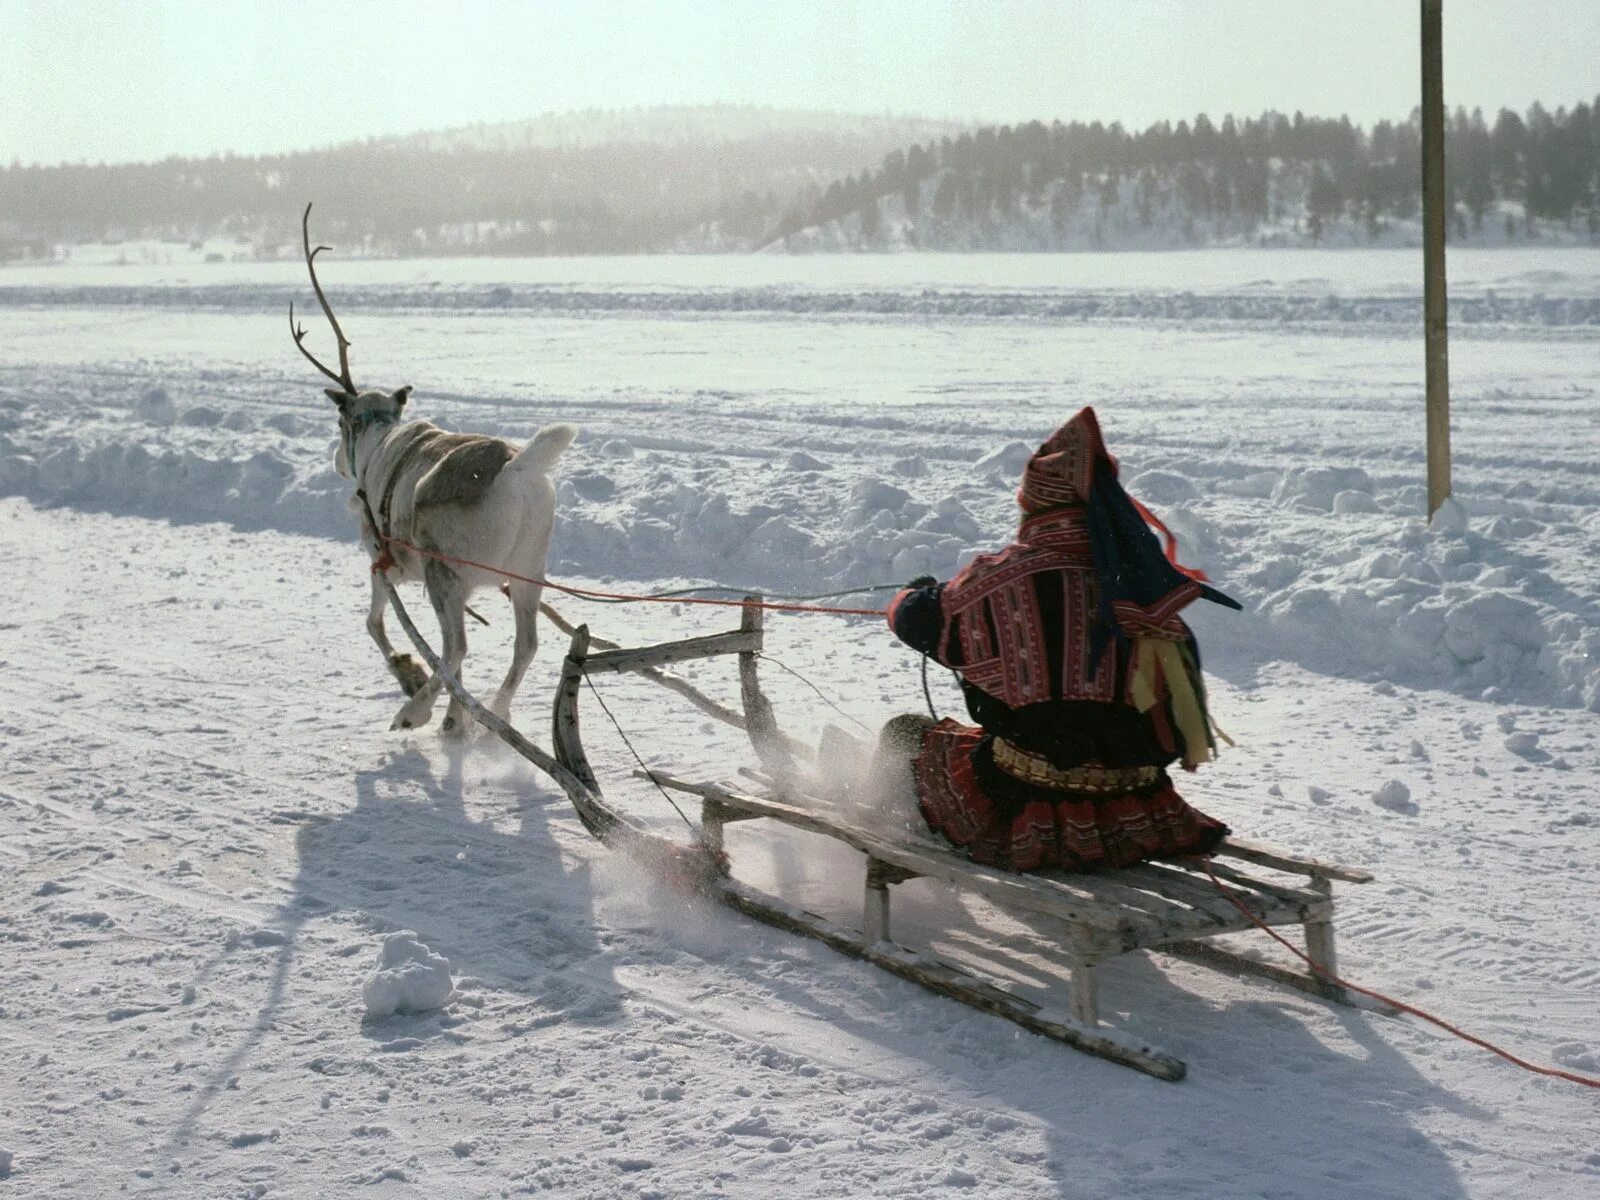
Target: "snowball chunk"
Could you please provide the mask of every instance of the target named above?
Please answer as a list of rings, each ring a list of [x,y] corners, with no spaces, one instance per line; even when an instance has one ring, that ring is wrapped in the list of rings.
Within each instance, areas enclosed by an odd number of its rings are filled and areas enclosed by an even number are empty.
[[[439,1009],[449,1000],[454,988],[449,961],[422,943],[414,931],[405,930],[386,935],[379,955],[378,968],[363,984],[363,998],[368,1016],[382,1017],[397,1013],[419,1013]]]
[[[1533,753],[1539,745],[1540,735],[1536,732],[1524,731],[1510,733],[1504,740],[1504,745],[1507,750],[1518,755],[1527,755]]]
[[[1390,780],[1379,788],[1372,796],[1373,803],[1383,809],[1408,815],[1416,815],[1419,811],[1418,805],[1412,801],[1409,788],[1400,780]]]

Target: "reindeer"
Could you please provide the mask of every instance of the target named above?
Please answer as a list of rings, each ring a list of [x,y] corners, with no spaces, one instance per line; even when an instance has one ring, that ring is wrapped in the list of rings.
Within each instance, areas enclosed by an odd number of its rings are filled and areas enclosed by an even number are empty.
[[[575,425],[544,426],[524,448],[494,437],[446,432],[428,421],[402,419],[413,388],[359,391],[351,374],[348,342],[317,278],[314,258],[330,247],[310,245],[308,204],[302,217],[303,251],[315,294],[337,340],[339,373],[327,367],[304,346],[306,330],[296,322],[291,301],[290,326],[295,346],[315,368],[339,386],[324,389],[337,408],[340,436],[334,467],[356,487],[349,506],[360,516],[362,542],[376,563],[385,564],[392,582],[421,580],[442,627],[444,664],[457,679],[466,651],[465,619],[470,593],[482,586],[501,586],[511,600],[516,620],[512,663],[490,708],[504,720],[537,646],[537,618],[542,589],[538,583],[503,579],[490,571],[417,553],[398,544],[392,538],[431,553],[498,566],[525,578],[543,578],[554,521],[555,493],[548,472],[578,434]],[[367,629],[408,698],[395,717],[390,729],[414,729],[429,723],[443,681],[437,673],[428,676],[412,656],[395,652],[383,624],[388,599],[374,567]],[[452,696],[441,731],[450,736],[466,732],[466,709]]]

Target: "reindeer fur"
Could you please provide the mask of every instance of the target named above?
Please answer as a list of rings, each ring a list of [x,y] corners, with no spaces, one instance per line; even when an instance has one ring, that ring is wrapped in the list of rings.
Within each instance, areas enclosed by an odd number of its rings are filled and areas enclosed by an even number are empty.
[[[577,435],[574,425],[547,425],[522,449],[499,438],[447,432],[424,420],[404,421],[403,413],[411,387],[392,392],[326,389],[339,411],[341,439],[334,463],[340,474],[354,481],[366,504],[353,496],[351,506],[360,515],[363,543],[376,558],[385,544],[366,516],[368,507],[387,535],[431,552],[493,565],[529,578],[543,578],[554,521],[555,492],[548,472]],[[441,625],[445,667],[458,678],[466,651],[465,610],[471,593],[481,587],[502,587],[503,577],[488,571],[433,559],[391,543],[387,547],[395,565],[388,573],[391,582],[422,581]],[[427,675],[413,658],[395,652],[384,627],[387,595],[374,576],[367,628],[409,698],[394,719],[391,729],[413,729],[429,723],[443,681],[437,674]],[[504,587],[514,608],[515,636],[512,663],[490,708],[504,719],[537,647],[537,619],[542,587],[513,580]],[[463,706],[452,697],[441,729],[447,735],[464,733],[468,717]]]

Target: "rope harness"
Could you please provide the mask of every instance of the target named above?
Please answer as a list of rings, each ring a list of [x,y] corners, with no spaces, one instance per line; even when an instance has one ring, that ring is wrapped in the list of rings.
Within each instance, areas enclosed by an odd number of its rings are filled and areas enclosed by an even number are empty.
[[[383,532],[371,518],[371,510],[368,506],[369,522],[384,552],[373,564],[374,572],[385,571],[396,564],[388,548],[399,547],[424,557],[449,564],[474,568],[515,581],[547,588],[580,599],[609,603],[664,603],[736,608],[754,607],[769,611],[883,617],[883,609],[830,606],[786,601],[730,599],[691,596],[685,593],[701,591],[729,591],[738,589],[719,587],[682,589],[676,592],[646,593],[611,592],[565,585],[552,580],[521,575],[495,566],[421,547]],[[900,585],[880,584],[822,594],[815,599],[886,590]],[[365,506],[365,493],[358,492]]]

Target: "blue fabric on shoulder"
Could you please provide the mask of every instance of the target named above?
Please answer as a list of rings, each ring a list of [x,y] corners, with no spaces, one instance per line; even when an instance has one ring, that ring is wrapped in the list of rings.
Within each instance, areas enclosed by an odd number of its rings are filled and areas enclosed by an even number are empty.
[[[1114,637],[1123,642],[1127,639],[1115,621],[1112,605],[1118,601],[1129,601],[1143,608],[1151,607],[1179,588],[1195,583],[1168,560],[1159,540],[1132,503],[1108,460],[1097,461],[1087,507],[1090,539],[1099,586],[1099,606],[1086,663],[1096,663],[1108,642]],[[1201,598],[1239,611],[1243,607],[1237,601],[1206,584],[1198,584]]]

